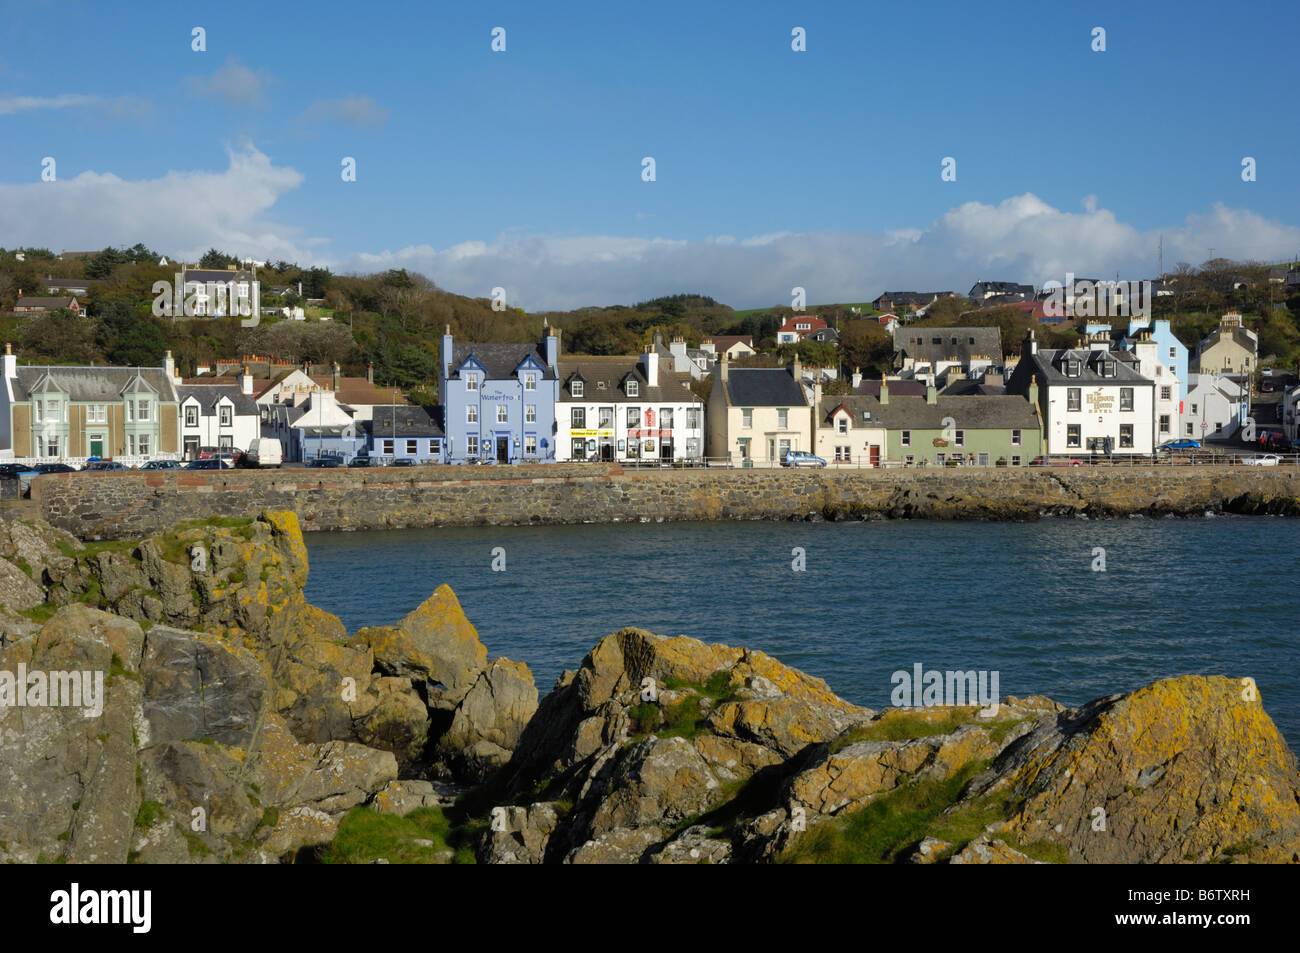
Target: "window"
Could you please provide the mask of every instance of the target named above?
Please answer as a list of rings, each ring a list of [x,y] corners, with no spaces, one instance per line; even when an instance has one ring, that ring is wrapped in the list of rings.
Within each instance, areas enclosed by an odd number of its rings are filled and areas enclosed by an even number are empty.
[[[903,430],[901,433],[901,446],[906,447],[911,446],[911,434],[910,430]]]
[[[1161,386],[1161,400],[1167,401],[1171,399],[1172,390],[1170,386]]]
[[[219,436],[218,445],[220,449],[233,449],[233,441],[230,435]],[[148,439],[147,435],[140,435],[138,441],[138,452],[145,455],[147,452]]]
[[[834,449],[834,460],[837,462],[850,462],[851,458],[851,450],[850,446],[836,446]]]
[[[1011,458],[1011,466],[1020,466],[1022,460],[1021,456],[1017,455],[1013,455]]]
[[[1172,365],[1170,367],[1170,375],[1176,377],[1177,377],[1177,367]]]
[[[478,377],[476,373],[469,372],[464,375],[465,389],[467,391],[478,391]]]
[[[571,443],[571,455],[574,460],[587,460],[586,438],[572,438]]]
[[[753,408],[742,408],[742,428],[751,428],[753,424]]]
[[[629,378],[626,383],[626,394],[631,397],[639,396],[639,383],[636,379]]]
[[[1175,359],[1177,355],[1177,351],[1175,345],[1168,348],[1169,354],[1169,359],[1171,360]]]
[[[968,344],[973,346],[976,342],[974,337],[969,337],[968,340]]]
[[[978,454],[977,465],[983,467],[989,466],[990,460],[990,456],[988,452],[980,452]]]
[[[946,455],[941,452],[935,454],[935,461],[936,465],[940,466],[944,466],[946,463]]]
[[[778,428],[785,429],[789,427],[788,418],[789,409],[783,408],[778,408],[777,413],[778,420],[777,422]]]
[[[185,406],[185,427],[194,428],[198,426],[198,408],[192,405]]]
[[[627,408],[626,424],[628,428],[635,428],[640,426],[640,408],[636,407]]]
[[[412,456],[418,454],[418,441],[415,439],[406,439],[406,449],[405,451],[408,456]]]
[[[964,446],[964,430],[955,430],[955,445],[960,447]]]
[[[1100,376],[1104,378],[1112,378],[1116,376],[1117,372],[1117,362],[1109,360],[1102,360],[1099,364],[1100,372]]]
[[[526,392],[531,391],[536,391],[537,387],[537,377],[536,373],[529,372],[524,374],[524,389]]]
[[[382,440],[382,453],[387,456],[393,455],[394,451],[394,440],[390,438],[386,438]]]
[[[53,457],[59,456],[59,439],[57,435],[48,435],[46,438],[46,455]]]
[[[1120,389],[1120,406],[1119,408],[1121,412],[1129,411],[1133,411],[1134,407],[1134,389],[1129,387]]]
[[[107,422],[107,405],[97,404],[95,405],[90,405],[87,410],[87,422],[93,424],[103,424]]]
[[[700,416],[701,412],[700,408],[692,407],[687,408],[687,429],[699,429],[701,425],[700,422]]]
[[[441,438],[431,438],[428,442],[428,452],[432,455],[441,455]]]
[[[598,425],[600,429],[613,429],[615,416],[613,407],[602,407],[598,409]]]
[[[1166,414],[1159,416],[1159,432],[1162,434],[1166,434],[1170,433],[1170,415]]]
[[[841,434],[847,434],[849,430],[849,423],[848,418],[844,416],[840,416],[837,421],[837,432]]]
[[[526,434],[524,438],[524,453],[527,455],[536,455],[537,451],[537,440],[536,435],[530,434]]]
[[[584,396],[584,382],[580,380],[572,380],[570,383],[570,391],[572,396],[579,397]]]
[[[1011,446],[1022,446],[1022,431],[1019,429],[1013,429],[1011,433]]]
[[[137,412],[137,420],[140,422],[146,422],[150,420],[150,405],[148,400],[143,399],[138,401]]]
[[[1192,423],[1187,423],[1185,429],[1186,435],[1190,437],[1194,435],[1194,429]]]
[[[1077,411],[1081,410],[1081,388],[1073,387],[1067,389],[1067,411]]]
[[[627,441],[627,457],[634,459],[640,457],[640,439],[635,437],[630,437]]]
[[[127,400],[124,402],[125,410],[125,418],[127,422],[134,422],[134,401]]]
[[[659,428],[665,430],[673,429],[673,408],[669,407],[661,407],[659,413]]]
[[[496,422],[499,424],[503,424],[508,423],[508,405],[501,403],[496,406]]]
[[[915,461],[915,455],[909,454],[904,456],[904,460],[905,464],[911,466]]]
[[[1119,444],[1121,448],[1132,448],[1134,445],[1133,441],[1134,437],[1133,425],[1129,424],[1120,424]]]
[[[1067,447],[1073,448],[1077,448],[1081,446],[1081,429],[1079,424],[1071,424],[1067,426]]]
[[[1195,403],[1191,403],[1190,407],[1191,409],[1191,414],[1195,415],[1199,412],[1197,408],[1199,406]]]
[[[224,427],[232,427],[233,408],[228,405],[224,405],[219,408],[219,426]]]
[[[33,421],[38,423],[43,421],[43,402],[37,399],[34,403],[34,412]]]
[[[537,408],[535,404],[526,404],[524,417],[525,423],[536,423],[537,417]]]
[[[476,424],[478,423],[478,408],[476,404],[469,404],[466,408],[466,422]]]
[[[571,429],[585,429],[586,425],[585,411],[585,407],[573,407],[571,410]]]
[[[477,434],[467,435],[466,442],[466,454],[470,457],[477,457],[479,453],[479,439]]]

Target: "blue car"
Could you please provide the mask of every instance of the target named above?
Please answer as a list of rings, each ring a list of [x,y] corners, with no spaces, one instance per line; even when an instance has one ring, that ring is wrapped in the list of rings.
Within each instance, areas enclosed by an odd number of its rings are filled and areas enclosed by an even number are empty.
[[[793,450],[786,452],[780,463],[784,467],[808,467],[823,468],[827,465],[824,459],[806,451]]]
[[[1201,449],[1201,445],[1200,441],[1194,439],[1186,438],[1184,439],[1171,440],[1161,444],[1158,448],[1159,451],[1189,450],[1196,450]]]

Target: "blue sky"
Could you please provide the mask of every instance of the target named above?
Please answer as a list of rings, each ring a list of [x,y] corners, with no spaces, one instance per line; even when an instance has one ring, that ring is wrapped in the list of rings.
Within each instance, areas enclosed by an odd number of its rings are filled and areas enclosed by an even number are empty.
[[[342,271],[410,266],[457,293],[485,295],[500,284],[525,308],[615,303],[698,289],[740,307],[787,302],[794,283],[807,288],[809,301],[864,300],[887,289],[957,288],[987,277],[1041,283],[1066,272],[1151,277],[1162,233],[1166,265],[1218,256],[1280,260],[1300,254],[1300,132],[1285,101],[1297,78],[1295,4],[1123,3],[930,3],[378,4],[115,4],[55,2],[4,5],[9,40],[0,54],[0,244],[79,249],[139,241],[189,257],[213,244],[236,253],[325,264]],[[357,182],[340,180],[342,157],[357,159]],[[956,158],[957,181],[940,181],[940,160]],[[57,182],[39,181],[45,156],[57,160]],[[641,157],[655,157],[657,181],[641,181]],[[491,52],[491,29],[506,28],[506,52]],[[1256,158],[1257,181],[1241,181],[1242,157]],[[807,30],[807,52],[790,50],[794,26]],[[191,50],[192,27],[206,29],[206,53]],[[1106,29],[1106,52],[1090,49],[1096,26]]]

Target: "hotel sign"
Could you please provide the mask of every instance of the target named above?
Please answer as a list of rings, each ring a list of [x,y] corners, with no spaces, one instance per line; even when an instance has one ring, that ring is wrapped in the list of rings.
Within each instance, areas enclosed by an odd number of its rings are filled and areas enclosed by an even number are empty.
[[[1095,391],[1089,391],[1086,395],[1086,401],[1089,412],[1095,412],[1099,413],[1113,411],[1116,397],[1112,394],[1108,394],[1101,390]]]
[[[614,433],[613,429],[574,429],[570,431],[571,437],[578,438],[588,438],[613,437]]]

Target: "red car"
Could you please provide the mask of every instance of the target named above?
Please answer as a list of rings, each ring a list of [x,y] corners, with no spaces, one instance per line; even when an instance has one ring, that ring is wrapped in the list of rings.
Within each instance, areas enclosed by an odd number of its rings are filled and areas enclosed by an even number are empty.
[[[1030,461],[1029,466],[1063,466],[1078,467],[1084,465],[1084,461],[1080,458],[1039,456]]]

